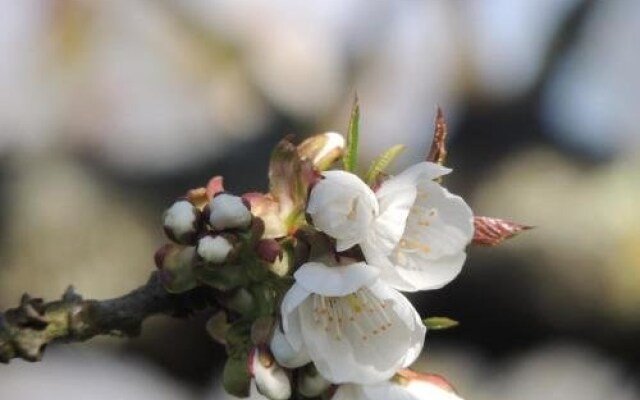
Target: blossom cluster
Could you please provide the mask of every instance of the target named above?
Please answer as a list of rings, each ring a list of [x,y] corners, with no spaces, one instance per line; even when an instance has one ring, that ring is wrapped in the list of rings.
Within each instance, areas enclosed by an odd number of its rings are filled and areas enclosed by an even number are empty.
[[[375,160],[364,177],[357,175],[358,112],[355,107],[347,139],[334,131],[312,137],[297,146],[285,139],[274,149],[269,168],[270,189],[268,193],[247,193],[239,197],[224,191],[221,177],[212,178],[207,187],[192,190],[168,209],[163,219],[166,235],[174,242],[164,246],[156,253],[156,262],[168,291],[182,291],[205,288],[210,302],[219,310],[209,321],[207,328],[212,337],[226,346],[228,357],[222,380],[228,392],[241,397],[249,394],[250,381],[267,399],[278,400],[299,396],[337,400],[354,399],[458,399],[458,395],[442,377],[408,369],[421,354],[428,325],[403,293],[439,289],[459,275],[466,258],[466,247],[472,242],[493,245],[525,228],[502,220],[475,217],[465,201],[442,186],[441,181],[451,170],[444,166],[446,124],[439,113],[434,143],[426,159],[391,177],[384,169],[403,149],[397,145]]]

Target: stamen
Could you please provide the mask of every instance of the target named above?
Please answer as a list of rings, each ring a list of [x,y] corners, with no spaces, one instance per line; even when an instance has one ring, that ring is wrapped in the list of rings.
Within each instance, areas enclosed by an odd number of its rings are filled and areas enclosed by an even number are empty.
[[[417,250],[425,253],[429,253],[431,250],[430,246],[429,246],[411,238],[406,238],[405,236],[400,242],[400,248],[407,250]]]
[[[329,297],[314,295],[313,304],[313,314],[314,322],[335,339],[339,341],[344,337],[354,341],[366,342],[370,336],[384,334],[392,324],[392,320],[389,314],[390,310],[385,302],[380,300],[367,288],[362,288],[355,292],[341,297]]]

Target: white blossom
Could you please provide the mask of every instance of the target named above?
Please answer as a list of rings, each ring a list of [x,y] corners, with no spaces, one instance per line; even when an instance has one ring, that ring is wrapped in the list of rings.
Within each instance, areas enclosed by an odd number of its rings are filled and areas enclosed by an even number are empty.
[[[312,189],[307,210],[315,227],[336,239],[336,250],[343,251],[357,244],[361,247],[367,263],[382,270],[381,278],[396,289],[406,291],[434,289],[444,286],[458,275],[466,258],[465,249],[473,237],[473,213],[463,199],[450,193],[434,180],[452,170],[424,161],[409,168],[400,174],[385,181],[375,192],[355,175],[344,171],[330,171],[323,174],[325,178]]]
[[[334,383],[352,382],[357,383],[373,383],[388,379],[399,369],[410,365],[419,354],[423,346],[426,329],[419,316],[411,304],[402,294],[388,286],[378,278],[379,271],[361,262],[344,265],[329,266],[318,262],[310,262],[301,266],[294,275],[296,282],[284,297],[281,308],[283,330],[287,341],[295,352],[306,352],[322,376]]]
[[[400,383],[392,380],[372,385],[362,385],[350,384],[340,385],[331,400],[463,400],[455,392],[448,390],[428,381],[418,380],[412,380]]]
[[[311,216],[314,226],[321,231],[336,239],[336,247],[338,251],[343,251],[361,242],[364,238],[369,227],[378,213],[378,203],[374,193],[362,180],[355,175],[344,171],[335,170],[322,173],[324,178],[315,185],[311,191],[307,209],[307,213]]]
[[[434,289],[444,286],[458,275],[466,258],[465,249],[473,237],[473,213],[463,199],[449,192],[433,179],[451,171],[434,163],[423,162],[384,182],[376,193],[380,209],[380,213],[368,231],[368,236],[360,245],[367,262],[382,269],[381,278],[398,290],[411,291]]]

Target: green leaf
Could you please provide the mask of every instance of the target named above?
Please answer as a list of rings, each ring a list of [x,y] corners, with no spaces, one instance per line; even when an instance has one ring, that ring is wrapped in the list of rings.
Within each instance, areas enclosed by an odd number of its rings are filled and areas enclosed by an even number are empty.
[[[243,354],[228,358],[225,364],[223,372],[223,386],[226,392],[236,397],[245,398],[249,396],[251,379],[247,364],[248,360],[248,354]]]
[[[242,265],[229,264],[211,266],[209,265],[201,265],[194,269],[195,275],[199,281],[218,290],[224,291],[228,291],[247,284],[248,280],[245,269]]]
[[[226,336],[231,325],[228,323],[227,316],[225,311],[220,311],[215,314],[207,321],[206,326],[206,330],[212,339],[221,344],[226,344]]]
[[[345,171],[351,172],[355,172],[357,167],[359,135],[359,122],[360,112],[357,94],[354,99],[349,125],[347,138],[346,149],[343,159],[344,167]]]
[[[380,173],[384,171],[407,147],[399,144],[391,147],[381,154],[372,162],[366,175],[366,182],[370,185],[374,183]]]
[[[452,328],[459,325],[459,322],[447,317],[431,317],[423,320],[423,322],[428,329],[436,330],[440,330]]]

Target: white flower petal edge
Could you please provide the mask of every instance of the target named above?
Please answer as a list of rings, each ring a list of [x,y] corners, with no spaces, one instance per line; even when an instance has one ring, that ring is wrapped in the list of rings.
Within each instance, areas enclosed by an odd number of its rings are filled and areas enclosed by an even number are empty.
[[[432,163],[425,162],[416,165],[383,183],[376,195],[380,204],[380,215],[373,223],[368,236],[360,245],[364,255],[368,263],[381,269],[381,278],[394,288],[404,291],[412,291],[436,289],[446,285],[459,274],[466,258],[465,249],[473,237],[473,213],[463,199],[450,193],[432,179],[451,171]],[[399,239],[397,241],[380,239],[385,236],[379,232],[387,232],[387,237]],[[406,223],[397,222],[402,215],[406,215]],[[410,196],[397,193],[415,193],[409,205]],[[403,227],[401,234],[397,234],[399,227]],[[414,192],[410,192],[406,187],[413,187]],[[389,212],[390,218],[384,218]]]
[[[280,365],[287,368],[298,368],[312,361],[303,347],[294,348],[289,342],[280,328],[276,328],[270,343],[270,349],[274,357],[278,363]]]
[[[336,247],[338,251],[343,251],[361,242],[364,238],[374,218],[378,213],[378,202],[372,190],[356,175],[343,171],[324,171],[323,178],[311,190],[306,212],[310,215],[314,225],[317,229],[336,239]]]
[[[255,382],[256,387],[261,394],[272,400],[285,400],[291,398],[291,383],[288,374],[277,364],[273,363],[273,360],[265,366],[261,361],[261,350],[256,348],[251,352],[250,359],[250,370]]]
[[[389,379],[397,370],[413,363],[422,350],[426,329],[420,317],[411,304],[402,294],[383,283],[377,276],[377,270],[363,263],[356,263],[344,266],[328,266],[318,263],[306,263],[295,273],[296,282],[282,300],[282,322],[285,338],[295,351],[306,352],[322,376],[333,383],[374,383]]]
[[[405,385],[389,381],[372,385],[358,385],[352,384],[340,385],[331,400],[461,400],[463,399],[451,391],[446,390],[432,383],[423,381],[411,381]]]

